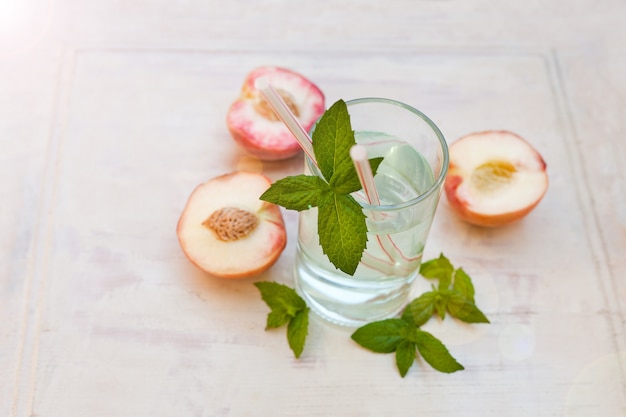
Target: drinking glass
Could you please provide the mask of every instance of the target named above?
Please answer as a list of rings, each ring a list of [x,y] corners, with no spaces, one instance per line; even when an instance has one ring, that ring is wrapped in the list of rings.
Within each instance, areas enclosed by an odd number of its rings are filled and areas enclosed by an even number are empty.
[[[318,209],[313,208],[300,212],[295,267],[295,287],[314,311],[327,320],[341,325],[356,326],[394,316],[402,310],[409,300],[412,284],[417,277],[424,248],[441,193],[448,167],[448,150],[446,142],[438,127],[422,112],[404,103],[384,98],[362,98],[346,102],[356,142],[367,149],[368,158],[384,157],[374,178],[380,201],[379,205],[370,205],[362,190],[352,195],[361,206],[366,217],[368,243],[353,277],[340,271],[328,260],[319,243],[318,230]],[[315,164],[307,157],[305,163],[305,174],[322,176]]]

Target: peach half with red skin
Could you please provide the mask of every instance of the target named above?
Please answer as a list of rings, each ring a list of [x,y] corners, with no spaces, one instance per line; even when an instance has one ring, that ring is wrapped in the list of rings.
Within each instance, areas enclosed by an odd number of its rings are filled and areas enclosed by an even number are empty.
[[[227,114],[227,126],[233,138],[244,150],[262,160],[269,161],[286,159],[294,156],[301,151],[300,145],[289,130],[274,112],[255,85],[256,81],[262,77],[275,88],[306,131],[310,130],[315,121],[325,112],[325,97],[321,90],[311,81],[301,74],[285,68],[270,66],[263,66],[253,70],[246,77],[239,97],[230,107]]]
[[[444,188],[447,199],[452,210],[462,219],[471,224],[487,227],[495,227],[510,223],[522,218],[535,208],[547,191],[548,183],[546,164],[539,152],[520,136],[508,131],[485,131],[466,135],[449,146],[449,168]]]
[[[220,278],[242,278],[254,276],[264,271],[274,264],[286,246],[286,232],[282,214],[278,206],[259,199],[260,195],[271,185],[271,181],[262,174],[238,171],[214,178],[196,187],[190,196],[177,224],[177,233],[180,245],[187,258],[200,269]]]

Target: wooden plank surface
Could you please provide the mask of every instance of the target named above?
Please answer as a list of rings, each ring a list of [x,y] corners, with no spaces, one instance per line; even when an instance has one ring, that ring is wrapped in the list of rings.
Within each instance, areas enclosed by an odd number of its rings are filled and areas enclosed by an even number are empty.
[[[293,20],[293,4],[281,0],[252,2],[114,3],[99,1],[84,4],[65,0],[50,4],[8,2],[15,19],[1,33],[22,41],[0,43],[6,52],[0,59],[0,140],[6,150],[0,161],[0,258],[0,414],[11,416],[171,416],[316,415],[551,416],[626,415],[626,261],[626,199],[624,97],[622,27],[615,25],[626,9],[619,1],[577,1],[566,8],[555,1],[497,4],[449,0],[333,3],[324,1],[299,5],[298,21]],[[274,179],[301,172],[301,157],[280,163],[261,163],[234,146],[225,125],[225,113],[249,70],[263,64],[284,65],[306,74],[322,88],[329,104],[341,97],[384,96],[408,102],[431,116],[450,142],[467,133],[488,129],[510,129],[529,139],[545,158],[550,178],[549,192],[534,212],[521,222],[491,231],[462,224],[442,199],[426,250],[426,259],[444,253],[473,276],[478,301],[493,323],[468,327],[451,321],[428,323],[427,329],[442,339],[467,370],[444,376],[417,362],[404,380],[398,376],[392,356],[367,353],[349,339],[350,331],[313,318],[303,358],[294,360],[281,330],[264,331],[267,309],[252,283],[266,278],[291,285],[297,214],[285,211],[289,243],[275,267],[253,279],[233,282],[207,277],[183,257],[174,232],[177,219],[192,188],[208,178],[237,169],[259,170]],[[25,28],[43,21],[43,37]],[[416,284],[416,294],[429,288],[425,281]],[[50,12],[43,18],[35,6]]]

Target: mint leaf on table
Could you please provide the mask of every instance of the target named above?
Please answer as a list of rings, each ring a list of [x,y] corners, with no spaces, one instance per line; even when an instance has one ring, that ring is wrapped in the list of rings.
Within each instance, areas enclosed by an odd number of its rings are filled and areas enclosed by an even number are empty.
[[[296,358],[299,358],[303,350],[308,332],[308,326],[309,318],[308,314],[309,310],[306,307],[305,309],[298,311],[294,317],[289,322],[287,332],[288,343]]]
[[[443,321],[445,319],[450,293],[449,291],[440,289],[435,291],[434,306],[435,311]]]
[[[465,369],[464,367],[453,358],[443,343],[431,334],[422,330],[418,330],[416,343],[418,351],[425,361],[431,365],[435,369],[441,372],[450,373]]]
[[[402,319],[409,323],[410,323],[417,327],[420,327],[428,321],[433,315],[435,307],[436,290],[424,293],[410,303],[405,309],[402,315]]]
[[[414,320],[419,323],[429,311],[436,313],[441,319],[445,319],[446,312],[458,319],[467,323],[490,323],[482,311],[476,306],[474,298],[475,290],[471,279],[467,273],[461,268],[456,269],[444,255],[440,254],[439,258],[433,259],[423,263],[420,268],[420,274],[426,278],[439,280],[438,287],[429,292],[424,294],[410,304],[404,314],[414,316]]]
[[[369,323],[359,328],[352,334],[351,338],[360,345],[376,353],[390,353],[395,351],[399,343],[406,339],[402,334],[402,330],[407,328],[408,324],[404,320],[398,319],[387,319],[385,320]]]
[[[288,343],[296,358],[299,358],[303,350],[308,332],[308,319],[309,309],[304,301],[293,289],[281,284],[274,282],[263,281],[254,283],[261,293],[262,298],[271,309],[267,319],[266,329],[277,328],[286,324],[288,325],[287,334]]]
[[[450,353],[444,344],[434,336],[420,328],[424,324],[441,308],[446,309],[452,316],[468,323],[489,323],[488,319],[476,306],[474,300],[474,289],[471,279],[463,269],[455,269],[442,254],[439,258],[425,263],[428,267],[427,272],[431,277],[446,280],[451,288],[435,288],[422,294],[407,305],[400,318],[392,318],[369,323],[356,329],[350,337],[362,347],[377,353],[395,353],[395,360],[398,371],[403,378],[420,355],[435,370],[446,373],[456,372],[465,369]],[[302,354],[308,333],[309,311],[305,301],[290,287],[278,283],[265,281],[253,284],[260,290],[262,298],[271,309],[267,317],[266,329],[276,328],[287,325],[287,337],[289,345],[297,359]]]
[[[406,340],[401,341],[396,348],[396,353],[395,357],[396,361],[396,365],[402,377],[405,377],[409,369],[413,364],[416,358],[416,343]]]
[[[360,181],[350,155],[350,150],[356,143],[346,104],[343,100],[339,100],[324,113],[317,123],[313,133],[313,149],[319,169],[324,179],[315,176],[299,175],[284,178],[276,182],[260,196],[261,200],[280,205],[288,209],[300,211],[318,206],[318,232],[320,245],[331,263],[338,269],[350,275],[354,274],[366,247],[367,235],[366,218],[361,207],[350,194],[361,189]],[[373,158],[369,160],[374,176],[383,158]]]
[[[462,295],[470,301],[474,302],[474,298],[475,292],[471,278],[465,272],[462,268],[457,268],[454,273],[454,278],[453,289]]]
[[[443,343],[429,333],[425,332],[414,326],[412,319],[396,318],[369,323],[357,329],[351,337],[355,342],[367,349],[377,353],[390,353],[395,352],[396,365],[401,376],[405,376],[417,357],[417,352],[436,370],[448,373],[464,369],[451,355]]]
[[[404,377],[419,355],[431,366],[440,372],[451,373],[465,369],[450,353],[444,344],[432,335],[420,328],[435,314],[444,319],[447,312],[451,316],[467,323],[489,323],[488,319],[475,304],[475,291],[471,278],[462,268],[456,269],[442,253],[438,258],[423,263],[419,272],[426,278],[439,281],[438,285],[433,285],[431,291],[426,291],[407,305],[399,318],[390,319],[369,323],[357,329],[352,335],[352,339],[363,347],[377,353],[388,353],[395,352],[396,365],[401,376]]]
[[[439,258],[433,259],[423,263],[420,266],[420,274],[424,277],[430,279],[439,279],[439,289],[448,288],[451,282],[454,268],[448,259],[441,253]]]
[[[473,301],[458,292],[454,292],[448,299],[447,308],[451,316],[452,316],[466,323],[489,323],[489,321],[482,311],[480,311]]]

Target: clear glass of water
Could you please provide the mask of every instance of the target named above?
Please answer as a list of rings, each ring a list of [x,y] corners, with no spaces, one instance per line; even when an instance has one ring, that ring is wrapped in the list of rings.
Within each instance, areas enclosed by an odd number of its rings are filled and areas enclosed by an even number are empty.
[[[354,275],[350,276],[337,269],[323,253],[319,243],[317,207],[300,212],[295,270],[296,288],[314,311],[327,320],[341,325],[356,326],[394,316],[402,310],[409,300],[412,284],[417,276],[425,244],[440,197],[448,166],[448,150],[446,142],[438,127],[423,113],[401,102],[382,98],[363,98],[346,102],[357,143],[366,146],[368,158],[385,157],[374,177],[380,199],[381,205],[369,205],[362,190],[353,194],[367,215],[368,240],[366,249]],[[305,174],[322,176],[314,163],[307,159],[305,163]]]

